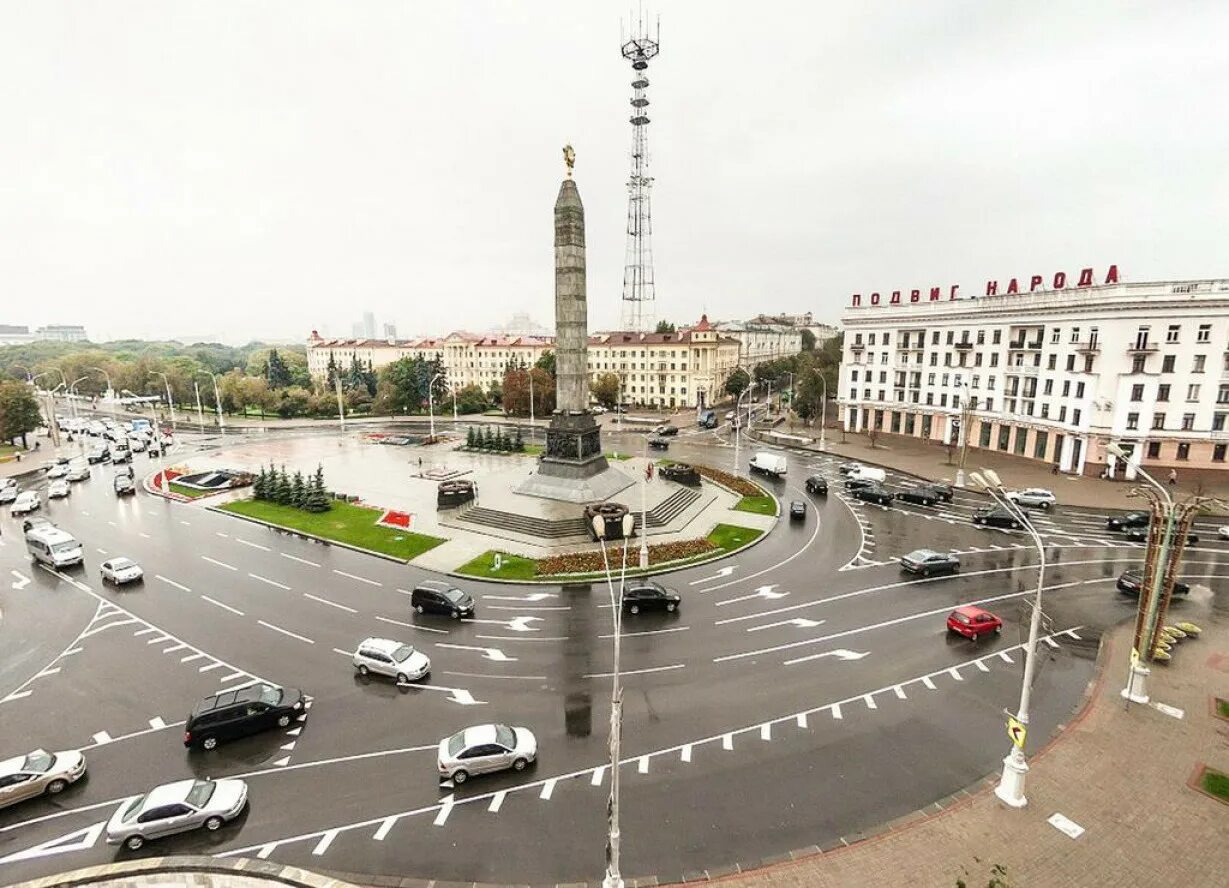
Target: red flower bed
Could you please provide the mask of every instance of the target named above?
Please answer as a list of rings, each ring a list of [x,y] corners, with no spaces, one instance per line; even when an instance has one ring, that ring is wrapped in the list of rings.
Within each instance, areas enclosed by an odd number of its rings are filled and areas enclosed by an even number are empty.
[[[536,563],[536,575],[547,576],[559,574],[596,573],[606,570],[601,549],[592,551],[539,558]],[[719,547],[705,538],[650,545],[648,548],[650,566],[705,554]],[[623,551],[622,546],[608,548],[607,553],[611,570],[618,573],[622,565]],[[627,554],[629,566],[637,566],[639,562],[639,544],[632,544]]]
[[[413,522],[413,516],[408,513],[392,510],[386,510],[376,522],[377,525],[404,530],[410,530]]]
[[[753,482],[721,470],[706,466],[693,464],[692,467],[702,476],[729,489],[742,496],[761,496],[766,492]]]

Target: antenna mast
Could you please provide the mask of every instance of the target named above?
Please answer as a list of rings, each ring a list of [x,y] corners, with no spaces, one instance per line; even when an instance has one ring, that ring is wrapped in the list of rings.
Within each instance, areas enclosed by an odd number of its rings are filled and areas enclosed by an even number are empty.
[[[630,122],[632,126],[631,172],[628,182],[627,235],[623,289],[622,330],[637,332],[651,332],[654,322],[655,288],[651,241],[652,226],[650,193],[653,180],[648,173],[648,85],[647,70],[649,61],[659,54],[659,22],[651,37],[641,16],[630,37],[621,46],[622,56],[631,62],[633,72]]]

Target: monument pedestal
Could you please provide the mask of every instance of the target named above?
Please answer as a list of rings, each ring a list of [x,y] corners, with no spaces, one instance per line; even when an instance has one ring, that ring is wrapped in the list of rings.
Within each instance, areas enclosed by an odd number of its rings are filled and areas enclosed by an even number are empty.
[[[633,484],[633,479],[609,465],[601,451],[600,430],[592,415],[585,411],[557,411],[553,415],[547,434],[546,451],[539,461],[538,470],[515,489],[520,494],[574,503],[604,502]]]

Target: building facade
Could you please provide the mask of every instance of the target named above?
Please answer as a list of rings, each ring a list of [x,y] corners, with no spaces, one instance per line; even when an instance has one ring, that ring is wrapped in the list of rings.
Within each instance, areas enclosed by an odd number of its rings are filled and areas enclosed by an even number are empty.
[[[39,340],[50,341],[82,342],[89,341],[85,328],[80,325],[50,325],[37,328],[35,338]]]
[[[591,381],[605,373],[615,373],[622,381],[625,401],[639,405],[670,408],[702,408],[721,399],[726,379],[740,363],[749,370],[755,365],[740,359],[741,342],[721,333],[704,317],[695,325],[673,333],[599,333],[588,336],[588,370]],[[456,331],[445,337],[411,340],[323,339],[314,330],[307,341],[308,368],[314,379],[325,380],[331,359],[337,367],[348,368],[354,359],[377,370],[403,357],[439,358],[451,384],[459,388],[474,385],[486,391],[502,381],[508,365],[531,366],[555,345],[552,337],[514,336],[480,336]]]
[[[750,369],[760,363],[798,354],[802,349],[802,327],[786,321],[793,319],[788,316],[776,317],[761,316],[745,321],[721,321],[714,325],[721,335],[736,340],[740,343],[740,361],[745,369]]]
[[[843,356],[838,399],[842,424],[849,430],[908,435],[943,444],[961,445],[961,424],[970,456],[980,447],[1056,464],[1061,471],[1133,479],[1140,464],[1147,470],[1229,468],[1229,280],[1196,281],[1116,284],[979,298],[858,307],[845,311]],[[1129,455],[1125,461],[1108,451],[1112,443]]]

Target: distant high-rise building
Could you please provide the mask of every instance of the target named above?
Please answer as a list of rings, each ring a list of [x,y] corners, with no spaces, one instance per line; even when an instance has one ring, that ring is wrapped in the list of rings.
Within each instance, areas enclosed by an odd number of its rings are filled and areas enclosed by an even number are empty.
[[[392,323],[384,323],[383,328],[384,338],[391,342],[395,341],[397,338],[397,334],[396,325]]]
[[[372,339],[376,337],[377,328],[374,314],[369,311],[363,313],[362,324],[362,334],[365,338]]]
[[[352,337],[355,339],[361,339],[366,338],[362,322],[355,322],[351,325]]]

